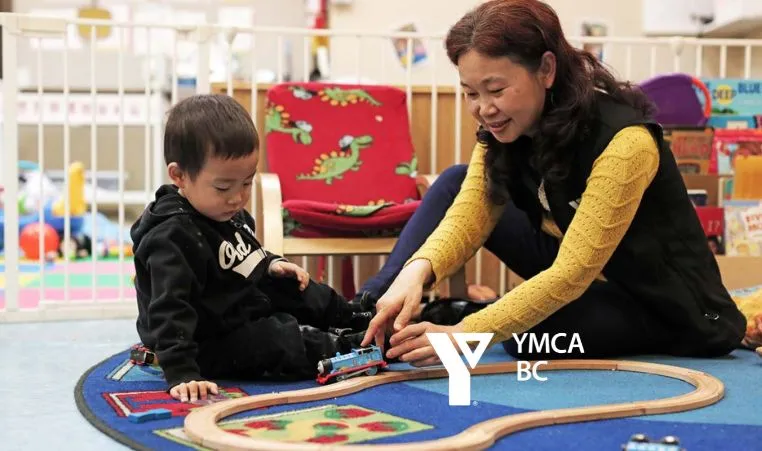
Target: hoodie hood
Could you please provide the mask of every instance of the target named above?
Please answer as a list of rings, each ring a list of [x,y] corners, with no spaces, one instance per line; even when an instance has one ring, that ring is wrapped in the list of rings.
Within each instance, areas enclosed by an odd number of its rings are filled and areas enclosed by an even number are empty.
[[[131,228],[130,233],[133,242],[134,250],[140,245],[140,241],[154,228],[158,225],[171,218],[178,215],[189,214],[195,214],[195,210],[185,198],[179,194],[178,187],[173,185],[163,185],[155,192],[155,200],[149,204]]]

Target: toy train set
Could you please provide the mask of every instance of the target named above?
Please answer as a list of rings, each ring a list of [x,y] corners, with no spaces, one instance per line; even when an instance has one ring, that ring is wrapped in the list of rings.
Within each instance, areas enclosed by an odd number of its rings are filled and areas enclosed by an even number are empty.
[[[507,435],[539,427],[613,418],[621,418],[689,411],[717,403],[724,397],[725,388],[721,380],[704,372],[670,365],[635,361],[611,360],[564,360],[550,360],[543,371],[588,370],[624,371],[664,376],[686,382],[695,388],[690,392],[665,398],[631,402],[556,409],[539,412],[535,411],[488,418],[454,435],[392,445],[407,451],[440,451],[458,449],[485,449]],[[275,438],[264,436],[244,436],[231,433],[220,426],[230,416],[249,410],[327,400],[334,400],[372,387],[406,381],[447,378],[448,374],[445,368],[422,368],[402,371],[385,370],[372,377],[361,377],[347,384],[341,383],[320,387],[261,394],[231,399],[190,410],[183,423],[183,432],[193,443],[208,449],[228,449],[273,451],[293,447],[294,443],[284,443]],[[323,360],[318,366],[321,374],[318,380],[333,381],[344,371],[350,374],[362,374],[372,365],[376,372],[382,364],[380,348],[372,348],[363,350],[354,350],[346,356]],[[478,375],[513,373],[518,371],[518,361],[480,364]],[[646,443],[634,441],[625,445],[627,450],[645,450],[676,451],[680,449],[672,443]],[[340,447],[323,443],[299,443],[302,449],[323,449]],[[377,449],[390,446],[385,444],[363,444],[362,448]],[[342,367],[326,368],[328,363]]]
[[[685,451],[685,448],[681,447],[678,438],[673,436],[666,436],[658,441],[653,441],[643,434],[633,434],[625,445],[622,445],[622,451]]]
[[[318,375],[316,380],[321,384],[325,384],[340,381],[363,374],[368,375],[374,375],[378,373],[379,368],[385,368],[387,364],[383,357],[382,350],[377,346],[373,345],[365,348],[353,349],[350,353],[344,354],[337,353],[335,357],[328,359],[321,360],[317,366]]]

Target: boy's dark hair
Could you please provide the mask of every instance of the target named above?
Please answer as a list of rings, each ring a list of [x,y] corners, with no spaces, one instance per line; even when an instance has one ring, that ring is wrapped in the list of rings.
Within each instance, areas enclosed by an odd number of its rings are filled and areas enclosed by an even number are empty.
[[[218,158],[233,159],[245,157],[259,149],[259,139],[257,131],[250,115],[236,100],[229,96],[217,94],[203,94],[190,97],[179,102],[170,110],[165,128],[164,143],[164,157],[167,165],[174,162],[193,179],[198,175],[210,155]]]

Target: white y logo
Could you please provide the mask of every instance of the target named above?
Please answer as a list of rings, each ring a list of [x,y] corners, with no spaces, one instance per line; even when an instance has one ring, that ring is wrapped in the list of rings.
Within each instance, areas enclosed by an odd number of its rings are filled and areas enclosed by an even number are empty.
[[[448,373],[449,379],[449,405],[465,406],[471,403],[470,372],[461,358],[449,337],[447,333],[425,333],[428,339]],[[474,369],[493,337],[493,333],[454,333],[453,336],[470,367]],[[467,342],[479,342],[473,352]]]

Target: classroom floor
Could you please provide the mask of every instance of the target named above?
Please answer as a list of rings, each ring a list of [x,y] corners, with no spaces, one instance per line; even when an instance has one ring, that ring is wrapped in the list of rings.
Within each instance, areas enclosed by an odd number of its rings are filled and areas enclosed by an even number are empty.
[[[78,379],[87,369],[107,356],[125,349],[136,342],[134,319],[115,320],[4,324],[0,328],[0,397],[3,406],[0,410],[0,426],[3,431],[2,449],[10,451],[22,450],[75,449],[79,451],[100,450],[128,450],[90,425],[78,411],[74,401],[74,388]]]
[[[121,264],[115,257],[94,261],[90,259],[82,259],[65,262],[61,259],[46,264],[43,273],[38,262],[21,261],[20,268],[18,304],[20,308],[26,309],[38,306],[41,298],[53,302],[61,302],[92,299],[105,301],[123,298],[135,298],[135,292],[132,281],[134,273],[134,265],[131,258],[127,258]],[[5,288],[4,262],[0,257],[0,309],[5,305],[4,286]]]

